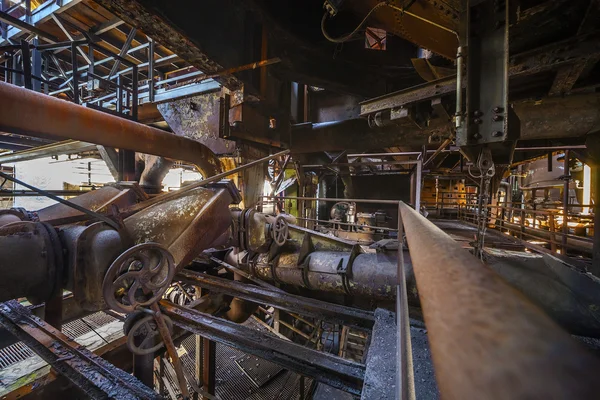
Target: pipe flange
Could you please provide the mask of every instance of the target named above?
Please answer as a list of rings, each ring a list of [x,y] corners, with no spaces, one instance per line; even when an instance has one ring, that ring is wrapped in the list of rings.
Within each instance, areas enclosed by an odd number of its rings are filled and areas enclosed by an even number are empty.
[[[105,276],[103,284],[103,296],[109,307],[119,312],[130,313],[140,306],[145,307],[149,306],[160,299],[169,287],[175,273],[175,265],[174,258],[168,250],[158,243],[149,242],[134,246],[123,253],[112,263]]]
[[[302,277],[303,283],[305,287],[306,288],[310,290],[314,290],[313,289],[310,283],[308,275],[309,269],[310,259],[310,255],[301,266],[302,268]]]

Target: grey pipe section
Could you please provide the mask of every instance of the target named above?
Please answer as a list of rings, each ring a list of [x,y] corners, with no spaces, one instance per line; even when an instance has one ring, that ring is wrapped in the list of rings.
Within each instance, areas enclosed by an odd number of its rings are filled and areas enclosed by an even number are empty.
[[[464,399],[476,397],[483,400],[494,399],[595,399],[600,391],[600,381],[596,377],[600,362],[587,352],[538,308],[528,301],[494,272],[483,264],[437,227],[406,205],[401,205],[401,211],[428,333],[438,386],[445,399]]]
[[[392,300],[396,293],[396,257],[391,258],[381,253],[359,254],[354,260],[351,265],[347,281],[344,275],[338,271],[338,266],[347,264],[351,256],[351,252],[335,251],[317,251],[309,254],[305,261],[306,266],[302,268],[298,266],[299,253],[287,253],[281,254],[276,262],[275,268],[271,268],[267,260],[268,255],[260,256],[254,268],[256,275],[261,279],[289,284],[310,289],[372,298]],[[409,263],[404,263],[407,275],[413,276]]]

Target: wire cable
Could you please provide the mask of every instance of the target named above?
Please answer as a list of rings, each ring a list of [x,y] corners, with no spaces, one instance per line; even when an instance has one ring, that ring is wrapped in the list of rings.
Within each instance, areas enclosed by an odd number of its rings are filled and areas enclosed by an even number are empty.
[[[377,4],[370,10],[358,26],[350,33],[346,35],[336,38],[330,36],[327,32],[325,28],[325,22],[329,14],[326,12],[323,16],[321,23],[321,29],[323,34],[325,38],[331,42],[336,43],[343,43],[347,41],[353,37],[364,25],[372,13],[381,7],[388,4],[384,1]]]

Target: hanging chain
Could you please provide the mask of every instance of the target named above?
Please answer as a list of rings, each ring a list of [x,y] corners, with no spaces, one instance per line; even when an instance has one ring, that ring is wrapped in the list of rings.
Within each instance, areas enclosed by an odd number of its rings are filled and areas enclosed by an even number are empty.
[[[487,226],[488,206],[490,198],[490,192],[491,180],[495,173],[495,167],[489,149],[485,149],[480,153],[477,164],[481,174],[476,178],[480,178],[480,190],[478,202],[477,227],[476,239],[474,248],[475,254],[478,258],[483,259],[483,251]]]

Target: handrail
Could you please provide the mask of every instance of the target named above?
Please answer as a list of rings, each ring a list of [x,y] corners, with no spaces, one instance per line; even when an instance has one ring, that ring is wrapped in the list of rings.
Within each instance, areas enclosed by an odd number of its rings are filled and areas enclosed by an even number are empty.
[[[511,287],[491,269],[483,264],[440,229],[407,205],[401,204],[400,209],[427,329],[438,386],[445,399],[477,398],[481,400],[494,399],[561,398],[594,399],[600,391],[600,381],[596,376],[600,362],[586,351],[537,307]]]

